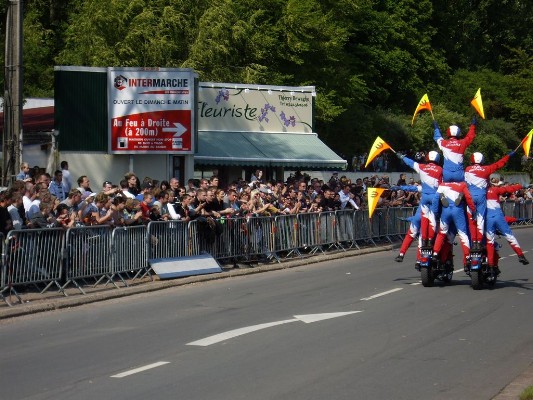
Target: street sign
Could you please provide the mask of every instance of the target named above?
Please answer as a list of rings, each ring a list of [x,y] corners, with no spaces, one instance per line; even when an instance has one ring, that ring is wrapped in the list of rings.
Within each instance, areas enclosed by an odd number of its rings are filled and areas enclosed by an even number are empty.
[[[195,105],[194,90],[194,74],[192,70],[184,69],[159,69],[149,70],[129,68],[110,68],[108,72],[109,136],[109,148],[111,153],[120,154],[147,153],[176,154],[194,154],[193,144],[194,122],[193,114]]]

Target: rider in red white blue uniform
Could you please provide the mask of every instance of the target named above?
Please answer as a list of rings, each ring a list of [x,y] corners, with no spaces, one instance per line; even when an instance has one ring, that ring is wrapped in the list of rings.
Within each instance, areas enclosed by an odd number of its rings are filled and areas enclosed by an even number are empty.
[[[443,246],[449,232],[455,227],[459,236],[463,253],[463,265],[467,268],[467,260],[470,254],[470,242],[468,232],[468,227],[464,205],[465,200],[470,209],[475,213],[475,206],[467,186],[465,182],[442,182],[436,192],[433,204],[433,211],[437,214],[440,202],[442,206],[440,221],[440,228],[433,249],[433,257],[437,257]]]
[[[434,200],[435,194],[442,180],[443,169],[438,164],[441,156],[435,151],[431,151],[425,156],[426,163],[420,163],[398,153],[398,157],[406,164],[417,172],[420,177],[422,192],[419,206],[422,210],[421,227],[420,235],[423,243],[434,239],[436,228],[436,218],[431,206]]]
[[[419,234],[421,223],[421,208],[420,205],[417,209],[415,214],[407,219],[410,223],[409,228],[405,236],[400,249],[399,255],[394,260],[398,262],[402,262],[405,254],[411,245],[414,239],[416,239]],[[417,252],[417,261],[420,255]]]
[[[436,121],[434,121],[434,139],[442,152],[444,157],[443,170],[443,182],[459,182],[464,181],[464,168],[463,164],[464,160],[464,154],[467,147],[471,144],[475,137],[476,133],[476,117],[474,117],[467,134],[463,139],[459,138],[461,133],[460,128],[455,125],[451,125],[447,130],[448,139],[443,138],[438,125]]]
[[[486,206],[487,202],[486,194],[490,175],[505,165],[514,152],[509,153],[494,163],[489,165],[483,165],[484,157],[482,153],[474,152],[471,156],[471,165],[465,168],[465,180],[477,210],[475,220],[469,217],[470,233],[473,247],[480,247],[484,237],[485,225]]]
[[[498,186],[493,184],[487,190],[486,196],[487,200],[486,225],[487,251],[488,264],[492,267],[497,267],[497,261],[495,251],[495,237],[497,233],[503,235],[518,256],[518,261],[525,265],[530,263],[525,257],[523,252],[516,238],[513,234],[509,226],[501,209],[499,197],[502,194],[519,190],[523,187],[519,184],[515,185]]]

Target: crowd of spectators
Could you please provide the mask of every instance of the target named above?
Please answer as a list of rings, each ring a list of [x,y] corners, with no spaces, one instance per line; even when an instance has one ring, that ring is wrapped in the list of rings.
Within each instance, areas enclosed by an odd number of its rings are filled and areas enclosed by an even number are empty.
[[[261,170],[257,170],[248,181],[238,179],[222,187],[218,176],[200,179],[190,179],[184,184],[176,178],[161,181],[147,177],[141,180],[134,172],[127,172],[120,182],[104,181],[100,187],[93,186],[88,176],[82,175],[73,183],[66,162],[61,162],[61,170],[55,171],[53,176],[38,169],[31,171],[26,163],[21,164],[21,172],[14,183],[0,194],[0,230],[5,236],[12,229],[63,227],[98,225],[125,226],[143,224],[153,221],[208,219],[218,220],[222,218],[278,215],[366,208],[366,189],[375,187],[385,189],[378,202],[378,207],[416,207],[419,202],[419,182],[408,180],[403,173],[397,182],[391,182],[387,175],[373,175],[353,181],[335,171],[327,182],[297,172],[284,182],[265,179]],[[507,195],[503,200],[525,201],[533,199],[533,187]]]

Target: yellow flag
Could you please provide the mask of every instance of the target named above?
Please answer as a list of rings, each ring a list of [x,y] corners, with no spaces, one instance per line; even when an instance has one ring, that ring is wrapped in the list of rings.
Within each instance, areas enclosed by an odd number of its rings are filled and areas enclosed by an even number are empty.
[[[371,161],[378,155],[383,151],[387,149],[391,149],[391,147],[382,139],[378,136],[375,141],[371,148],[366,161],[365,168],[366,168]]]
[[[533,128],[528,134],[522,141],[522,144],[526,157],[529,157],[529,153],[530,151],[533,134]]]
[[[372,218],[373,213],[377,205],[379,199],[382,194],[385,190],[384,188],[367,188],[368,206],[369,214],[369,218]]]
[[[484,111],[483,107],[482,98],[480,91],[480,88],[479,88],[471,102],[472,105],[483,119],[485,119]]]
[[[432,111],[432,108],[427,94],[424,94],[420,101],[419,102],[412,119],[412,124],[413,126],[414,122],[416,116],[420,111],[425,110]]]

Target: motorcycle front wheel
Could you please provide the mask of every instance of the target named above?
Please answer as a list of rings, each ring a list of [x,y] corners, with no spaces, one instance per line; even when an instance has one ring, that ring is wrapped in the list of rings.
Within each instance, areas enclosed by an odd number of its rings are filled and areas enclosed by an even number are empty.
[[[483,275],[482,271],[480,269],[476,270],[471,270],[471,279],[472,287],[474,290],[478,290],[482,289],[483,285]]]
[[[422,267],[420,271],[421,273],[421,277],[422,283],[424,287],[432,287],[435,279],[432,268]]]

